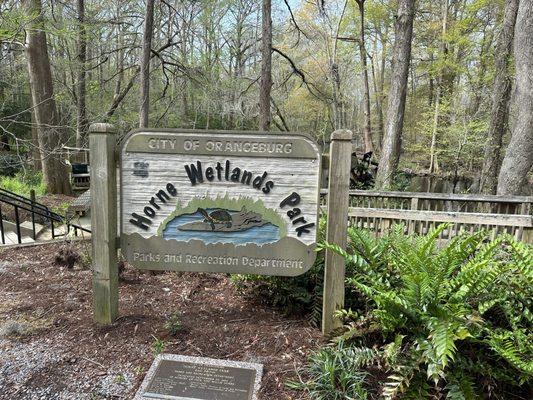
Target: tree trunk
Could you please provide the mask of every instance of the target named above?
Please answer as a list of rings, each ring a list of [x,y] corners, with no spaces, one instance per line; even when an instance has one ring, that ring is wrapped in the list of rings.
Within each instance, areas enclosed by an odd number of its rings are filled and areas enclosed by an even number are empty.
[[[271,0],[263,0],[262,11],[262,64],[261,71],[259,115],[259,129],[263,131],[269,131],[271,123],[271,115],[270,102],[272,82],[272,73],[271,69],[272,53],[272,31],[271,8]]]
[[[188,43],[187,39],[188,33],[188,27],[189,21],[186,21],[184,16],[181,28],[181,41],[179,49],[180,49],[180,60],[183,65],[188,65]],[[183,121],[188,123],[189,110],[188,93],[188,80],[185,75],[181,80],[181,94],[180,98],[181,102],[181,116]],[[185,16],[185,9],[184,11],[183,11]]]
[[[373,151],[372,135],[371,130],[370,98],[369,80],[368,75],[367,57],[365,45],[365,21],[364,6],[365,0],[356,0],[359,7],[360,15],[360,30],[359,47],[363,69],[364,97],[363,101],[364,121],[364,126],[363,130],[364,138],[365,152]]]
[[[150,70],[151,48],[153,33],[154,7],[154,0],[147,0],[145,19],[143,40],[142,49],[142,55],[140,67],[141,79],[140,97],[141,101],[140,108],[140,118],[139,127],[143,128],[148,126],[149,118],[149,102],[150,80]]]
[[[375,103],[376,111],[378,122],[378,147],[381,148],[383,144],[384,128],[383,116],[382,101],[380,92],[378,88],[377,76],[376,75],[375,60],[377,56],[377,38],[374,44],[374,51],[371,63],[372,79],[375,99]]]
[[[502,141],[507,129],[509,113],[509,103],[512,86],[512,80],[510,72],[514,33],[519,1],[520,0],[507,0],[505,4],[504,16],[502,29],[499,36],[496,48],[495,75],[493,86],[493,91],[491,115],[490,123],[485,146],[485,153],[481,176],[479,189],[481,193],[490,194],[495,194],[498,183],[497,177],[501,164],[501,153]]]
[[[31,118],[31,132],[32,140],[31,138],[32,152],[31,150],[32,158],[32,162],[33,168],[37,171],[41,171],[42,169],[41,155],[39,143],[39,138],[36,120],[35,113],[35,108],[33,104],[33,98],[31,92],[31,86],[30,88],[30,96],[31,110],[30,114]]]
[[[399,0],[398,5],[398,9],[395,26],[395,41],[393,50],[393,54],[391,76],[391,83],[389,92],[388,107],[385,129],[385,133],[376,181],[376,187],[382,189],[391,187],[393,177],[397,169],[399,160],[407,89],[409,68],[411,56],[411,44],[413,28],[413,22],[415,10],[415,0]]]
[[[445,67],[441,67],[437,81],[437,86],[434,107],[435,108],[434,113],[432,133],[430,149],[430,159],[429,172],[432,173],[438,171],[437,150],[437,138],[440,114],[440,106],[441,98],[445,95],[443,87],[445,84],[444,71]],[[439,57],[442,58],[444,65],[446,62],[448,51],[446,41],[446,37],[448,25],[449,0],[445,0],[443,7],[442,32]]]
[[[529,172],[533,164],[533,80],[531,76],[533,69],[533,0],[520,0],[516,22],[514,44],[516,79],[515,85],[516,95],[516,121],[512,130],[512,136],[503,161],[498,180],[497,194],[502,195],[516,195],[521,194]]]
[[[87,48],[87,42],[85,22],[85,0],[77,0],[78,24],[78,66],[77,89],[77,120],[76,143],[76,147],[83,147],[86,143],[86,139],[88,127],[87,111],[86,106],[86,70]]]
[[[38,131],[39,146],[41,151],[43,178],[47,192],[57,194],[70,194],[71,190],[67,168],[60,160],[61,138],[58,115],[53,93],[53,87],[50,63],[47,47],[46,35],[43,29],[44,25],[41,2],[40,0],[23,0],[28,13],[32,18],[28,25],[26,40],[26,48],[27,60],[33,104],[35,108],[35,119]]]

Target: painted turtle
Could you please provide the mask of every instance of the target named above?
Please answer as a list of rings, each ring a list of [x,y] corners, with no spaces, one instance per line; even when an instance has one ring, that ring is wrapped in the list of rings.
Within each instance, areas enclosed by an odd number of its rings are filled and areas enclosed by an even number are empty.
[[[197,211],[201,213],[205,217],[204,222],[208,222],[211,224],[212,230],[215,230],[215,223],[220,224],[225,224],[228,228],[232,226],[232,216],[228,211],[224,210],[215,210],[208,214],[206,210],[199,207]]]

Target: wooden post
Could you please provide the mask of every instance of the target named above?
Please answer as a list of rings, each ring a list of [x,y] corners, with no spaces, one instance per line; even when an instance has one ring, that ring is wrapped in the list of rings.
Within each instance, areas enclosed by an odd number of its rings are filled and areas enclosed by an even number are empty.
[[[411,219],[408,223],[408,234],[412,234],[416,232],[415,231],[416,221],[412,220]],[[418,208],[419,199],[416,197],[412,197],[411,200],[410,209],[413,210],[417,210]]]
[[[94,318],[97,323],[106,325],[114,322],[118,315],[118,277],[117,254],[117,193],[115,151],[116,145],[116,131],[111,124],[98,123],[90,125],[89,136],[91,160],[90,172],[91,186],[91,227],[92,249],[93,285],[93,296]]]
[[[348,130],[336,130],[331,137],[328,193],[327,208],[327,229],[326,242],[338,244],[342,248],[346,248],[347,240],[350,173],[352,146],[352,132]],[[331,251],[326,250],[323,302],[322,331],[324,335],[328,335],[333,330],[341,326],[341,322],[338,318],[334,318],[334,312],[344,307],[345,277],[345,262],[343,257]]]

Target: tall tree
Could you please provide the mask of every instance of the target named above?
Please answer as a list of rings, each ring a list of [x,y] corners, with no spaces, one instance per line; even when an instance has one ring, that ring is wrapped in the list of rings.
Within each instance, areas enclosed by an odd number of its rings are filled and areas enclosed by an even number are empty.
[[[263,0],[262,7],[262,57],[261,70],[260,91],[259,114],[259,128],[263,131],[269,131],[271,123],[271,110],[270,106],[271,98],[272,76],[272,30],[271,7],[271,0]]]
[[[515,76],[516,104],[516,121],[513,127],[511,139],[505,155],[499,175],[497,193],[501,195],[516,195],[522,192],[527,176],[533,165],[533,80],[531,74],[533,70],[533,0],[520,0],[516,22],[514,43],[515,65],[516,72]]]
[[[440,116],[440,110],[444,89],[444,72],[448,55],[448,46],[446,42],[446,37],[448,30],[449,4],[449,0],[444,0],[442,12],[442,29],[440,47],[439,51],[442,65],[440,68],[440,72],[437,79],[437,84],[436,95],[434,105],[433,125],[430,149],[430,160],[429,171],[432,173],[438,171],[437,150],[437,138]]]
[[[378,173],[376,179],[376,188],[390,188],[392,180],[398,166],[400,151],[405,108],[409,67],[411,56],[411,44],[413,28],[413,23],[415,11],[415,0],[399,0],[395,26],[395,39],[392,62],[391,81],[389,93],[387,117],[385,127],[385,133],[380,157]]]
[[[490,121],[485,148],[485,155],[480,180],[480,193],[495,194],[498,183],[498,175],[501,164],[501,150],[503,137],[506,132],[508,124],[509,108],[509,103],[512,86],[512,79],[510,71],[514,32],[517,15],[519,0],[506,0],[503,21],[503,25],[496,44],[495,74],[493,86],[492,105],[490,117]]]
[[[60,159],[60,152],[62,144],[62,138],[53,90],[53,84],[44,23],[42,5],[40,0],[24,0],[24,5],[30,18],[27,29],[26,40],[26,52],[33,106],[35,111],[35,121],[37,125],[39,144],[41,152],[43,178],[47,192],[59,194],[71,194],[71,189],[67,169]]]
[[[364,112],[364,121],[363,134],[364,138],[365,152],[369,152],[374,150],[372,140],[371,118],[370,109],[370,94],[367,59],[365,36],[365,0],[356,0],[359,8],[360,16],[360,36],[358,41],[362,64],[363,69],[362,74],[363,78],[364,90],[363,108]]]
[[[141,79],[140,97],[141,101],[139,115],[140,113],[139,127],[147,127],[149,122],[149,113],[150,71],[151,52],[153,32],[154,10],[154,0],[147,0],[146,6],[144,30],[142,46],[142,54],[140,67]]]
[[[85,20],[85,0],[77,0],[78,26],[78,55],[77,53],[78,63],[77,90],[77,119],[76,142],[77,147],[81,147],[85,144],[88,127],[87,111],[86,106],[86,71],[87,49],[87,42]]]

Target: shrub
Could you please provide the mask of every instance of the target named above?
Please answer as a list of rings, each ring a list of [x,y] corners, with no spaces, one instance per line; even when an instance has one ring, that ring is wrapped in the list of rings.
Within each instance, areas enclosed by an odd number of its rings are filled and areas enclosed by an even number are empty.
[[[166,347],[166,343],[162,339],[158,339],[158,338],[152,335],[154,339],[154,340],[152,343],[152,351],[154,356],[156,356],[164,352],[164,351]]]
[[[388,377],[381,389],[382,398],[420,398],[474,399],[480,391],[497,399],[499,394],[513,386],[516,393],[530,384],[533,371],[533,317],[531,310],[533,295],[533,259],[531,247],[516,241],[506,234],[491,240],[486,232],[458,236],[440,249],[437,245],[438,236],[450,226],[444,224],[425,236],[405,236],[402,229],[396,229],[387,237],[376,239],[368,232],[353,228],[349,229],[349,249],[345,251],[332,244],[321,245],[340,254],[346,259],[348,298],[360,306],[356,312],[343,312],[347,322],[344,331],[336,340],[344,346],[354,346],[360,351],[378,348],[373,360]],[[314,357],[306,373],[312,377],[322,362]],[[334,349],[341,358],[347,352],[344,347]],[[312,399],[329,398],[318,395]]]
[[[286,314],[296,314],[309,313],[311,322],[316,326],[320,325],[322,308],[322,299],[324,268],[324,261],[323,252],[318,252],[316,260],[312,268],[305,274],[295,277],[271,276],[245,275],[232,275],[232,280],[236,284],[238,289],[242,291],[249,285],[253,293],[268,303],[279,308]],[[318,231],[318,237],[320,241],[324,240],[325,235],[326,219],[322,217],[319,222]]]
[[[167,319],[164,325],[164,328],[168,331],[171,336],[173,336],[177,335],[182,328],[181,315],[182,314],[178,312],[170,315]]]
[[[299,382],[291,381],[287,383],[289,387],[295,389],[304,389],[308,392],[312,399],[319,400],[343,400],[347,399],[362,400],[366,400],[368,396],[367,384],[366,379],[368,374],[360,368],[371,363],[375,357],[375,351],[368,349],[361,349],[350,346],[346,347],[341,343],[335,347],[329,346],[319,350],[310,357],[310,366],[307,372],[309,380]]]

